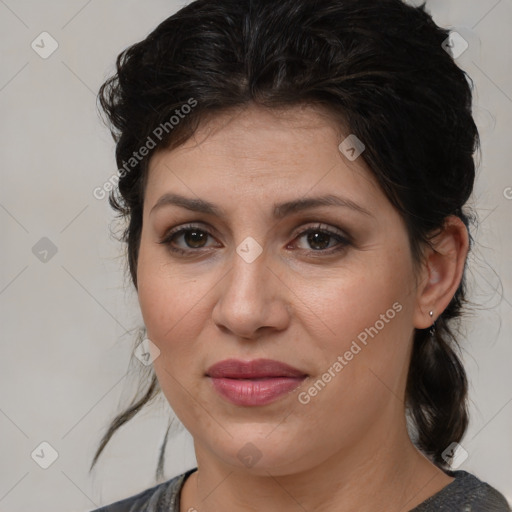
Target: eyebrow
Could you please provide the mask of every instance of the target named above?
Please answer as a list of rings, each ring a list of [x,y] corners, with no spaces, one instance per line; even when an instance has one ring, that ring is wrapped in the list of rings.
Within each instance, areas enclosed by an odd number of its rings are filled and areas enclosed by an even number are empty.
[[[274,218],[280,219],[297,212],[322,206],[336,206],[349,208],[369,216],[373,216],[369,211],[351,200],[330,194],[322,196],[303,198],[278,204],[274,204],[273,213]],[[167,193],[160,197],[150,211],[150,215],[155,211],[165,206],[174,205],[196,212],[214,215],[220,217],[224,217],[223,211],[212,203],[202,199],[189,198],[175,193]]]

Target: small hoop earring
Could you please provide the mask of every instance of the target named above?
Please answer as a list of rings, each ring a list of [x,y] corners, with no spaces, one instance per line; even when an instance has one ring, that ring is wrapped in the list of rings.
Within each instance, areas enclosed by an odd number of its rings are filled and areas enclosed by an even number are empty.
[[[436,329],[435,322],[436,324],[435,320],[434,320],[430,328],[429,333],[432,338],[435,334]],[[430,318],[433,319],[433,311],[429,311]]]

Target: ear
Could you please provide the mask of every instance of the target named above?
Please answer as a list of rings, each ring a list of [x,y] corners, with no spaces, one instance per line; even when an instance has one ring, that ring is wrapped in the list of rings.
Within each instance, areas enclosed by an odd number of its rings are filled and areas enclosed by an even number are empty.
[[[460,218],[455,216],[451,216],[446,218],[442,231],[431,240],[431,247],[427,247],[424,254],[424,259],[420,274],[414,318],[414,327],[421,329],[429,328],[446,308],[453,297],[461,281],[469,248],[469,237],[466,227]],[[431,318],[429,311],[434,312]]]

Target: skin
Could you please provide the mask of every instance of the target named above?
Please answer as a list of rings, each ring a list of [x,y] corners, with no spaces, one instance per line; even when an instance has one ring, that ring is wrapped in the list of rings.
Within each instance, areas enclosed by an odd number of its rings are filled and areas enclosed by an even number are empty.
[[[149,339],[161,350],[153,365],[165,398],[194,439],[198,470],[184,482],[180,511],[392,511],[408,511],[454,480],[425,458],[412,444],[407,433],[403,400],[414,328],[428,328],[448,304],[460,281],[468,246],[467,232],[460,220],[451,217],[420,265],[413,261],[404,222],[379,187],[362,156],[351,162],[337,148],[348,135],[319,108],[304,106],[273,112],[251,105],[241,111],[219,114],[199,128],[194,137],[178,148],[158,151],[151,159],[144,201],[143,224],[137,273],[139,300]],[[300,388],[265,406],[243,407],[228,402],[215,391],[205,373],[210,365],[231,357],[246,360],[263,357],[285,362],[309,375]],[[307,405],[299,402],[298,393],[308,390],[349,347],[361,332],[374,324],[397,302],[402,308]],[[274,203],[327,194],[342,196],[368,211],[364,213],[348,207],[328,206],[293,213],[279,220],[272,216]],[[224,217],[190,211],[172,204],[153,209],[163,194],[170,192],[210,201],[223,210]],[[333,236],[316,243],[301,232],[316,226],[349,236],[350,242],[329,256],[327,252],[340,243]],[[167,245],[160,243],[171,229],[191,223],[210,234],[203,239],[179,236]],[[241,258],[235,249],[250,235],[264,250],[251,264]],[[236,455],[250,441],[261,458],[249,468]],[[186,256],[170,252],[170,245],[189,251]]]

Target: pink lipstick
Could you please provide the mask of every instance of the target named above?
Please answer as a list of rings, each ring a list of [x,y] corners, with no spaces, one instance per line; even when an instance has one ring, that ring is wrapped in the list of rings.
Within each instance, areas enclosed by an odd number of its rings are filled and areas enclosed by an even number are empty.
[[[308,376],[304,372],[281,362],[268,359],[258,359],[250,361],[244,361],[233,359],[228,359],[215,364],[207,370],[206,376],[210,378],[214,389],[223,397],[236,405],[243,406],[259,406],[268,404],[275,401],[282,396],[296,389],[304,380]]]

